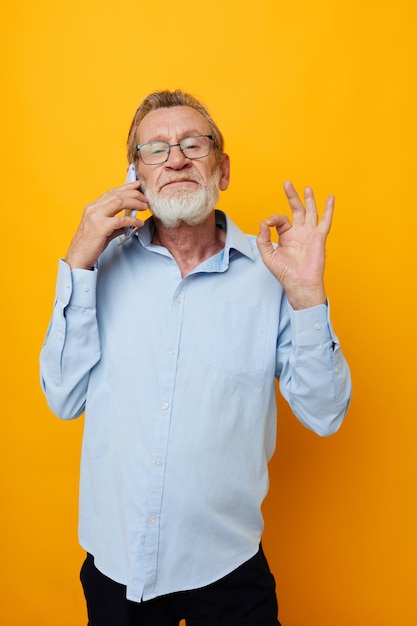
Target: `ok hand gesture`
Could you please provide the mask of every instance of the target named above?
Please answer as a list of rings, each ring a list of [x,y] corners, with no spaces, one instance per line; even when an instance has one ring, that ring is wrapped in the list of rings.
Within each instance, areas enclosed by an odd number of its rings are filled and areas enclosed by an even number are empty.
[[[304,204],[300,199],[291,182],[285,182],[284,188],[292,213],[292,223],[286,215],[274,215],[261,222],[257,242],[260,253],[266,266],[281,283],[287,294],[289,302],[294,309],[301,309],[326,303],[326,296],[323,279],[325,260],[325,244],[331,226],[334,204],[334,197],[330,196],[326,202],[322,218],[319,222],[313,191],[307,186],[304,191]],[[275,226],[279,239],[277,248],[272,245],[270,230]]]

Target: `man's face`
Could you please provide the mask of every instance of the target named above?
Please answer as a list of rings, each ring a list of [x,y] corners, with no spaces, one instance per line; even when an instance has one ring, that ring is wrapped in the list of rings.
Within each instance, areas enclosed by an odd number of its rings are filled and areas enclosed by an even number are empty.
[[[181,221],[192,224],[199,223],[213,210],[216,203],[219,189],[223,190],[227,188],[229,180],[229,160],[225,154],[219,164],[213,146],[208,156],[192,161],[183,155],[178,146],[174,146],[171,150],[168,160],[164,163],[156,165],[145,165],[138,155],[137,168],[138,174],[151,208],[156,216],[168,226],[174,227]],[[184,105],[171,108],[162,108],[148,114],[142,121],[138,130],[137,142],[142,144],[153,141],[165,141],[171,144],[176,144],[186,137],[211,134],[209,125],[205,118],[195,109]]]

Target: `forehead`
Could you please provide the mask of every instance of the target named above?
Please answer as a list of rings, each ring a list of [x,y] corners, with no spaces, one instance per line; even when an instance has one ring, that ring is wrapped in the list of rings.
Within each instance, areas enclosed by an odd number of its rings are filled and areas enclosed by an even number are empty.
[[[146,115],[139,125],[137,137],[139,143],[144,143],[153,139],[176,140],[188,134],[210,134],[210,129],[209,124],[205,117],[194,108],[186,106],[176,106],[168,108],[161,108],[151,112]]]

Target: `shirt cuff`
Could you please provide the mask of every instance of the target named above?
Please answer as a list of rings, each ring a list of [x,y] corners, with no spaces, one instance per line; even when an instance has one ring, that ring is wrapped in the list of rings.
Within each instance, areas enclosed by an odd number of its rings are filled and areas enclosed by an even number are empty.
[[[293,344],[298,346],[309,345],[317,345],[325,343],[332,340],[332,334],[329,315],[329,306],[322,304],[317,306],[305,309],[295,310],[288,304],[291,326]]]
[[[70,305],[82,308],[94,308],[96,305],[96,291],[97,271],[78,269],[71,270],[70,266],[62,259],[59,262],[57,283],[56,292],[57,298],[62,302],[64,306]]]

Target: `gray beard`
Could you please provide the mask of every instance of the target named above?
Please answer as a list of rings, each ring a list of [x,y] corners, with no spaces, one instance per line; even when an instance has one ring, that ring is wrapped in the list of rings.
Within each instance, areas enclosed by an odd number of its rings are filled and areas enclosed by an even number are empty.
[[[220,171],[217,171],[210,179],[207,185],[199,187],[196,191],[183,190],[165,198],[159,193],[153,193],[148,190],[144,189],[151,211],[163,224],[166,228],[176,228],[181,222],[191,225],[195,225],[199,224],[205,220],[215,208],[218,200],[219,192]]]

